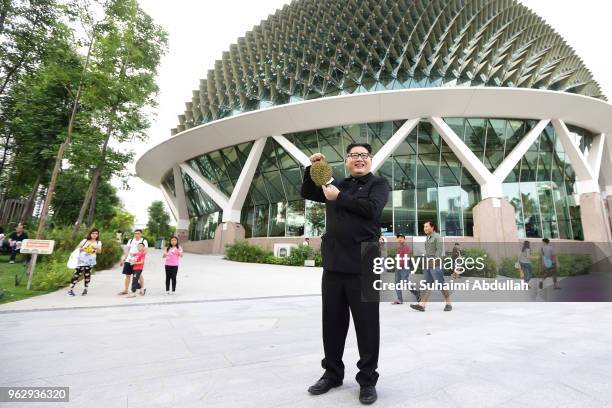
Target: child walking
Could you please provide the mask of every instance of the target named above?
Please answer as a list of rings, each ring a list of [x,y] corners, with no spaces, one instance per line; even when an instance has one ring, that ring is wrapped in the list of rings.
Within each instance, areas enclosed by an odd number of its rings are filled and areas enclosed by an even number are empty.
[[[96,262],[96,255],[102,251],[102,244],[99,238],[99,231],[96,229],[92,229],[87,235],[85,239],[80,242],[78,247],[79,253],[77,266],[71,280],[71,284],[70,289],[67,294],[70,296],[75,296],[74,289],[82,273],[84,277],[84,289],[81,296],[86,296],[88,292],[88,288],[91,278],[91,271]]]
[[[141,278],[144,266],[145,257],[146,255],[144,242],[143,244],[142,242],[138,244],[138,251],[135,255],[132,264],[133,270],[133,274],[131,288],[131,294],[126,297],[136,297],[136,291],[139,290],[139,294],[143,296],[146,294],[146,288],[144,288],[144,277]]]
[[[174,236],[170,238],[169,245],[162,257],[165,258],[165,267],[166,279],[165,283],[166,289],[166,295],[174,295],[176,288],[176,280],[179,262],[179,258],[183,256],[183,249],[179,245],[177,237]],[[172,287],[172,291],[170,293],[170,283]]]

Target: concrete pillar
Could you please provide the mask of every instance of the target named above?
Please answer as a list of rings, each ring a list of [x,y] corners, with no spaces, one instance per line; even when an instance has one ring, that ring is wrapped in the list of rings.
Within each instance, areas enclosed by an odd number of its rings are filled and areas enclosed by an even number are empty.
[[[227,221],[229,222],[223,222],[218,225],[215,231],[212,252],[214,254],[224,254],[225,250],[225,244],[232,243],[237,240],[245,239],[245,231],[244,227],[240,224],[235,222]]]
[[[474,237],[477,242],[486,243],[511,242],[518,242],[518,231],[516,225],[514,208],[507,200],[500,198],[486,198],[480,202],[473,208],[474,232]]]
[[[610,240],[610,222],[607,216],[600,193],[594,192],[580,194],[579,198],[581,219],[582,227],[584,235],[584,240],[590,242],[606,242]],[[606,200],[610,200],[609,196]]]

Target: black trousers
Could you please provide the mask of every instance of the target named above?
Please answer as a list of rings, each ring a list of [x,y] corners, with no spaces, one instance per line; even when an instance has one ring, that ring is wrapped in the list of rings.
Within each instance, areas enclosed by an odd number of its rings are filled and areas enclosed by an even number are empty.
[[[142,288],[139,282],[139,279],[143,271],[142,269],[138,270],[133,270],[131,288],[132,293],[135,293],[138,289],[142,289]]]
[[[324,351],[325,357],[321,363],[325,371],[322,377],[340,381],[344,379],[344,365],[342,360],[349,324],[350,314],[352,314],[357,340],[360,358],[357,364],[359,371],[355,378],[360,386],[375,385],[379,376],[377,372],[380,340],[379,301],[362,301],[362,283],[361,275],[324,271],[322,281],[322,326]]]
[[[170,285],[172,282],[172,291],[174,292],[176,289],[176,279],[178,268],[178,266],[173,266],[165,265],[165,269],[166,277],[165,283],[166,291],[170,291]]]

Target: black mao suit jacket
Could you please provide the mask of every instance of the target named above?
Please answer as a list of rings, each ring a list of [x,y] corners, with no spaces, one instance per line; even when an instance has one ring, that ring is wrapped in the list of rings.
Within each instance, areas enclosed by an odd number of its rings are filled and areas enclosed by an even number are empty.
[[[324,270],[353,274],[360,274],[363,270],[364,264],[362,256],[367,244],[362,246],[363,242],[375,242],[374,248],[378,248],[377,242],[380,235],[380,218],[384,207],[387,201],[390,188],[386,179],[371,173],[358,177],[350,177],[340,181],[334,180],[332,184],[341,190],[336,200],[330,201],[326,200],[321,187],[314,184],[310,176],[310,165],[305,172],[301,192],[303,198],[314,201],[326,203],[326,230],[322,236],[321,251],[323,266]]]

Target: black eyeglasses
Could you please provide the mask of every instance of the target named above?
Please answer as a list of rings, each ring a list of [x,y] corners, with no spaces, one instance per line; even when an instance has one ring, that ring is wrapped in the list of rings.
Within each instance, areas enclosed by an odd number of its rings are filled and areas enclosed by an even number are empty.
[[[372,157],[373,156],[369,153],[349,153],[348,155],[347,153],[347,158],[351,158],[351,159],[355,160],[358,158],[365,160]]]

